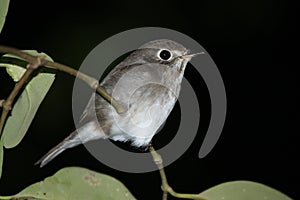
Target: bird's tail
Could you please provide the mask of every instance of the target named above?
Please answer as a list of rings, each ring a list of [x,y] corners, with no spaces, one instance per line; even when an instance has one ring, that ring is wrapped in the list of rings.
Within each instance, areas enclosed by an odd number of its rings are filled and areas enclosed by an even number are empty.
[[[63,141],[53,148],[45,155],[39,160],[34,164],[36,165],[40,165],[41,168],[65,150],[69,148],[71,148],[83,143],[101,138],[105,138],[105,135],[102,130],[100,130],[97,126],[95,122],[89,122],[77,130],[73,132],[66,138]]]
[[[39,160],[34,164],[36,165],[40,165],[41,168],[53,159],[59,154],[61,153],[65,150],[69,148],[71,148],[78,145],[82,143],[80,139],[80,137],[78,137],[78,135],[77,131],[73,131],[67,138],[66,137],[63,141],[53,148],[45,155]]]

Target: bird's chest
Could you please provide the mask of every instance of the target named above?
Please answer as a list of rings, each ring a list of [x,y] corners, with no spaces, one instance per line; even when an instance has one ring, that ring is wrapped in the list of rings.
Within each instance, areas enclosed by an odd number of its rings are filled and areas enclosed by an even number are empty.
[[[149,84],[149,85],[141,87],[133,93],[131,97],[128,102],[128,110],[121,115],[115,115],[114,118],[115,123],[112,129],[113,135],[116,134],[119,140],[132,140],[136,146],[142,146],[148,143],[162,124],[164,123],[175,104],[177,98],[174,92],[163,86],[155,84]]]
[[[144,127],[152,128],[156,129],[165,121],[173,107],[177,99],[177,95],[173,91],[166,87],[162,85],[154,84],[149,84],[140,88],[133,93],[129,101],[128,110],[126,116],[131,122],[137,126]]]
[[[120,115],[115,113],[112,117],[114,122],[111,128],[111,138],[117,140],[132,140],[136,146],[142,146],[149,142],[153,136],[166,119],[174,106],[179,94],[181,80],[176,76],[174,80],[166,71],[155,69],[156,70],[143,69],[139,68],[139,70],[132,70],[118,78],[116,83],[110,85],[110,94],[128,110]]]

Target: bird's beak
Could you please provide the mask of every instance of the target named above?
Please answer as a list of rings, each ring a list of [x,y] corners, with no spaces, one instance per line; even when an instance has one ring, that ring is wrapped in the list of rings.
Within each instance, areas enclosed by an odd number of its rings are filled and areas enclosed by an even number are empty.
[[[206,53],[203,52],[198,52],[200,53],[191,54],[180,56],[182,59],[190,59],[195,56],[197,55],[204,54]]]

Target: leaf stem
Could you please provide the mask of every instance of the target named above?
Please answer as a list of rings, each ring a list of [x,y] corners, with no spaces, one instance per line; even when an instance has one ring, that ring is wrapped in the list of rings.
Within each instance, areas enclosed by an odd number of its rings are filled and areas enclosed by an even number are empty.
[[[175,197],[180,198],[187,199],[191,199],[206,200],[198,194],[192,194],[178,193],[173,190],[169,185],[167,179],[164,169],[162,157],[158,154],[152,146],[151,145],[150,150],[151,154],[153,158],[154,163],[156,164],[159,170],[161,178],[162,184],[163,196],[163,200],[167,200],[167,195],[168,193]]]

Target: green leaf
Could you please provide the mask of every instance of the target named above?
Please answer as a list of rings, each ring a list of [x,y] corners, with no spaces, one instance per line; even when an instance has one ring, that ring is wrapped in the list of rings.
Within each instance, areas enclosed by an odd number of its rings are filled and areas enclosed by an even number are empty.
[[[66,200],[64,199],[81,200],[85,199],[94,200],[101,200],[99,199],[112,200],[114,199],[119,200],[131,200],[135,199],[125,186],[120,182],[114,178],[107,175],[95,172],[87,169],[76,167],[68,167],[63,169],[62,169],[52,176],[47,178],[43,181],[34,184],[28,187],[16,195],[9,197],[0,197],[0,199],[16,198],[27,197],[46,200]]]
[[[22,68],[19,66],[11,64],[3,64],[1,63],[0,65],[6,67],[6,70],[7,72],[12,78],[15,82],[19,81],[19,80],[22,76],[26,70],[27,69]]]
[[[55,74],[51,73],[40,73],[33,78],[26,86],[14,105],[10,117],[8,118],[4,127],[2,138],[3,144],[6,148],[12,148],[19,144],[25,135],[37,111],[39,106],[46,95],[52,84],[55,78]],[[0,63],[0,67],[6,67],[8,74],[12,77],[14,81],[18,81],[26,70],[22,67],[12,64]],[[45,56],[45,59],[53,61],[50,57],[43,53],[38,53],[35,51],[25,51],[28,53],[35,55],[41,55]]]
[[[1,31],[4,25],[6,16],[7,14],[9,4],[9,0],[1,0],[0,3],[0,34],[1,32]]]
[[[229,182],[218,185],[207,190],[201,193],[200,195],[205,198],[209,200],[291,200],[291,198],[290,198],[284,194],[274,189],[262,184],[254,182],[248,181],[232,181],[234,182]]]

